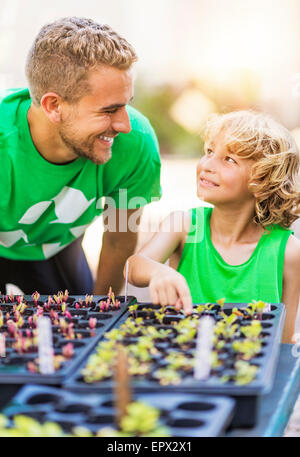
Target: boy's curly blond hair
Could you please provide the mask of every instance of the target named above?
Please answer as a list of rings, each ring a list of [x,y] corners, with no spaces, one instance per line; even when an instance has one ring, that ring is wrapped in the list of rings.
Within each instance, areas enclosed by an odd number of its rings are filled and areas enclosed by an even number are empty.
[[[252,167],[248,186],[250,191],[255,195],[256,200],[254,222],[264,227],[276,224],[286,228],[290,226],[300,215],[299,169],[300,165],[299,152],[295,139],[288,130],[266,114],[256,112],[250,111],[238,111],[220,115],[212,115],[206,124],[205,133],[205,141],[210,141],[222,132],[227,149],[245,159],[251,159],[255,161]]]
[[[52,91],[57,93],[68,102],[75,102],[89,90],[88,81],[88,71],[102,64],[127,70],[137,60],[137,56],[131,45],[108,26],[99,24],[90,19],[74,17],[67,17],[43,26],[36,38],[28,54],[26,65],[26,75],[29,83],[29,87],[32,100],[38,106],[42,97],[46,93]]]

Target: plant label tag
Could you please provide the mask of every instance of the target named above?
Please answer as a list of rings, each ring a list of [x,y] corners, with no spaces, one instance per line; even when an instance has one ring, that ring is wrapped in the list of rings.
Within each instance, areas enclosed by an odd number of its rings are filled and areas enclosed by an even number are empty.
[[[125,303],[127,302],[128,288],[128,274],[129,266],[129,262],[127,259],[126,263],[126,267],[125,280]]]
[[[215,322],[213,318],[209,316],[205,316],[200,319],[198,328],[195,359],[194,376],[197,380],[206,380],[209,376],[211,368],[211,355],[213,343],[213,334],[214,330]]]
[[[37,323],[38,337],[38,346],[39,360],[40,374],[49,374],[54,373],[54,363],[53,350],[52,335],[51,322],[49,318],[43,316],[38,319]]]
[[[6,345],[5,336],[4,334],[0,334],[0,357],[6,357]]]
[[[266,313],[271,312],[271,307],[270,303],[266,303],[266,304],[263,310],[263,313]]]

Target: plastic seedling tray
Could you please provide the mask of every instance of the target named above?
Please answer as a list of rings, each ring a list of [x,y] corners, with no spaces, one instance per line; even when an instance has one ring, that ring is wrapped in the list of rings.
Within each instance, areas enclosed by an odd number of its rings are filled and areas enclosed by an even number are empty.
[[[232,425],[234,427],[253,427],[257,418],[257,412],[260,396],[267,393],[271,390],[278,359],[280,343],[285,316],[285,306],[281,304],[272,304],[270,312],[263,313],[261,317],[262,330],[262,347],[260,353],[250,360],[250,364],[258,368],[254,379],[246,385],[238,385],[231,377],[236,355],[228,345],[224,347],[223,354],[219,357],[223,360],[221,368],[213,369],[208,379],[203,381],[195,379],[193,375],[193,369],[180,371],[181,381],[177,384],[161,385],[154,375],[157,369],[166,367],[166,357],[172,352],[180,352],[188,357],[193,358],[195,354],[195,339],[188,342],[185,349],[179,348],[175,341],[176,333],[173,323],[179,321],[185,317],[182,313],[177,314],[174,309],[167,307],[165,316],[162,322],[157,322],[154,311],[146,311],[150,308],[160,311],[160,306],[147,303],[140,303],[134,313],[134,318],[143,317],[143,325],[150,325],[160,329],[171,329],[172,333],[165,340],[161,340],[156,345],[160,353],[153,358],[150,370],[147,374],[132,376],[132,387],[135,392],[149,392],[153,391],[168,392],[189,392],[216,395],[225,395],[234,398],[237,403]],[[67,382],[64,386],[72,391],[93,392],[109,392],[113,387],[112,377],[95,382],[86,382],[82,373],[87,364],[86,360]],[[239,309],[247,307],[247,303],[234,304],[226,303],[223,308],[226,315],[230,315],[234,306]],[[204,313],[213,316],[218,322],[220,309],[219,305],[215,305],[213,309]],[[131,344],[138,341],[138,337],[127,337],[123,339],[123,345]],[[117,324],[117,329],[131,315],[128,311]],[[238,326],[248,325],[250,321],[239,317]],[[230,376],[226,382],[223,378],[224,375]],[[200,305],[194,305],[195,309]]]
[[[13,309],[17,302],[0,302],[0,309],[4,318],[4,324],[0,328],[0,333],[5,334],[6,345],[5,356],[0,358],[0,384],[6,384],[10,383],[14,384],[35,383],[59,385],[67,377],[71,374],[108,330],[115,324],[126,311],[129,304],[134,303],[136,297],[128,296],[126,304],[123,296],[116,297],[120,302],[119,309],[111,308],[106,311],[100,311],[99,304],[101,300],[107,300],[107,296],[93,296],[93,301],[87,305],[84,303],[82,308],[76,309],[75,305],[80,299],[84,302],[85,296],[73,295],[68,297],[67,308],[69,314],[67,318],[57,304],[51,304],[50,309],[44,308],[43,315],[50,318],[51,309],[56,312],[58,319],[63,317],[68,324],[73,323],[74,338],[67,338],[62,333],[58,325],[51,325],[54,355],[61,355],[65,345],[72,343],[74,353],[72,357],[66,359],[54,373],[48,374],[42,374],[29,371],[28,363],[38,359],[38,347],[34,346],[23,352],[17,351],[14,347],[16,343],[16,338],[10,337],[7,328],[7,320],[14,319]],[[37,303],[33,302],[31,296],[24,295],[24,302],[28,305],[22,314],[23,324],[17,331],[26,337],[26,331],[31,331],[35,328],[30,320],[37,310],[37,306],[43,307],[49,296],[41,295]],[[96,318],[94,330],[89,327],[89,321],[91,317]]]
[[[65,432],[70,433],[75,426],[83,426],[95,433],[103,427],[114,427],[114,420],[115,412],[112,394],[77,394],[61,389],[35,385],[28,385],[23,387],[2,413],[11,419],[18,414],[26,415],[35,419],[42,423],[48,421],[55,422],[61,426]],[[140,401],[150,405],[160,410],[160,423],[168,428],[171,436],[208,437],[215,437],[223,434],[231,420],[235,403],[232,399],[219,396],[205,396],[201,395],[170,392],[166,394],[147,393],[135,395],[134,401]]]

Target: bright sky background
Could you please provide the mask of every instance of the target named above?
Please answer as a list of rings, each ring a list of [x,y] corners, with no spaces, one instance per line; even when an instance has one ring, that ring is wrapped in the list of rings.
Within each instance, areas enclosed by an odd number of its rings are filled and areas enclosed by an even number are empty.
[[[260,88],[262,104],[264,108],[277,114],[292,129],[300,124],[300,55],[299,50],[300,26],[300,0],[153,0],[149,2],[145,0],[84,0],[54,0],[42,3],[38,0],[0,0],[0,86],[24,86],[26,82],[23,69],[27,52],[36,34],[42,25],[60,17],[71,15],[90,17],[102,23],[108,23],[134,45],[140,57],[137,67],[138,73],[148,84],[159,84],[163,82],[181,83],[192,77],[205,78],[223,87],[237,87],[241,70],[248,69],[257,80]]]

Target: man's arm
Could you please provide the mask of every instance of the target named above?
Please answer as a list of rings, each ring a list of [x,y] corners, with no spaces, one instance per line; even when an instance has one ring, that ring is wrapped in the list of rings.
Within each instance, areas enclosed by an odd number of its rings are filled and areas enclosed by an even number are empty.
[[[300,241],[293,236],[290,236],[286,246],[284,263],[283,278],[283,286],[282,301],[286,307],[286,316],[282,339],[282,343],[293,343],[293,337],[295,330],[295,323],[297,314],[300,295]]]
[[[94,294],[99,295],[106,295],[110,285],[115,294],[119,294],[122,288],[124,282],[123,277],[123,269],[127,258],[133,254],[137,244],[138,234],[137,229],[140,223],[140,219],[142,212],[142,208],[134,210],[113,208],[106,205],[104,210],[107,217],[112,223],[106,223],[107,229],[103,235],[102,247],[99,260],[94,290]],[[136,229],[135,233],[132,229]]]

